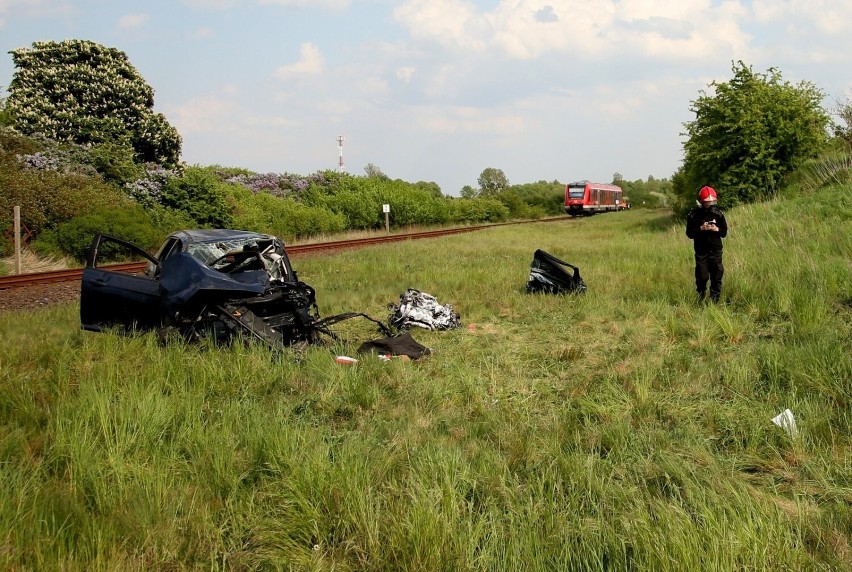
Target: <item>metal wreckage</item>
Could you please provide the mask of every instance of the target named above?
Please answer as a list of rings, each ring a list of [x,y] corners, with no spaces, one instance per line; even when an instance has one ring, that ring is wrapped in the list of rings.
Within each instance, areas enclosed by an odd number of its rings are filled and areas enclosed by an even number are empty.
[[[417,358],[430,353],[429,349],[416,342],[405,329],[410,323],[402,313],[418,310],[410,304],[400,303],[391,319],[398,332],[395,336],[387,325],[360,312],[348,312],[321,319],[314,289],[298,279],[281,240],[275,236],[239,230],[212,229],[179,231],[170,235],[154,256],[128,241],[104,234],[94,236],[81,282],[80,315],[82,328],[89,331],[122,330],[126,332],[152,330],[178,332],[187,342],[210,338],[218,342],[228,342],[237,337],[257,339],[274,349],[320,343],[323,335],[338,339],[329,326],[347,319],[361,317],[373,322],[386,337],[365,342],[359,350],[387,352]],[[145,259],[147,266],[142,274],[134,274],[99,265],[99,261],[117,258]],[[459,326],[458,316],[449,306],[442,307],[430,296],[430,311],[441,312],[433,330]],[[423,317],[419,316],[417,325],[422,327]],[[454,319],[446,322],[447,311]]]

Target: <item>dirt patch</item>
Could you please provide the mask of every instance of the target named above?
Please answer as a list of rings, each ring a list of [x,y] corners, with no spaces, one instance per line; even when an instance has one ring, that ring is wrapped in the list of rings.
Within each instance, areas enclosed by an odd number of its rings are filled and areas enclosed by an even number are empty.
[[[69,281],[56,283],[0,290],[0,312],[19,310],[30,310],[42,308],[64,303],[79,302],[80,286],[80,281]]]

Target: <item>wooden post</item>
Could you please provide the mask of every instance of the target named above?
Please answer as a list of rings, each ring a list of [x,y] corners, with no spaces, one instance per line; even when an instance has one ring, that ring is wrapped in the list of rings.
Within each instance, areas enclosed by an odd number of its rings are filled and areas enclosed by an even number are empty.
[[[389,220],[390,204],[383,204],[383,210],[385,218],[386,234],[390,235],[389,226]]]
[[[14,206],[13,210],[14,224],[14,240],[15,274],[20,275],[21,273],[21,231],[20,210],[20,206]]]

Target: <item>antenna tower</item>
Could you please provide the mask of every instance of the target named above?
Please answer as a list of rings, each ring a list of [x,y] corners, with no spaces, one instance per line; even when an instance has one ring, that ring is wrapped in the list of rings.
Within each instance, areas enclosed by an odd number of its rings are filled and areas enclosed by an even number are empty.
[[[338,172],[343,172],[345,169],[344,165],[343,150],[344,136],[340,135],[337,139],[339,150]]]

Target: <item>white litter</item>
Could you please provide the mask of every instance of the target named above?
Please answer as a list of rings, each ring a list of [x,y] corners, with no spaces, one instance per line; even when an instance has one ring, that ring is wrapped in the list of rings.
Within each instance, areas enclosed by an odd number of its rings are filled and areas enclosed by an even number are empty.
[[[772,419],[772,422],[781,428],[787,431],[790,436],[794,438],[798,435],[798,431],[792,411],[788,408]]]

